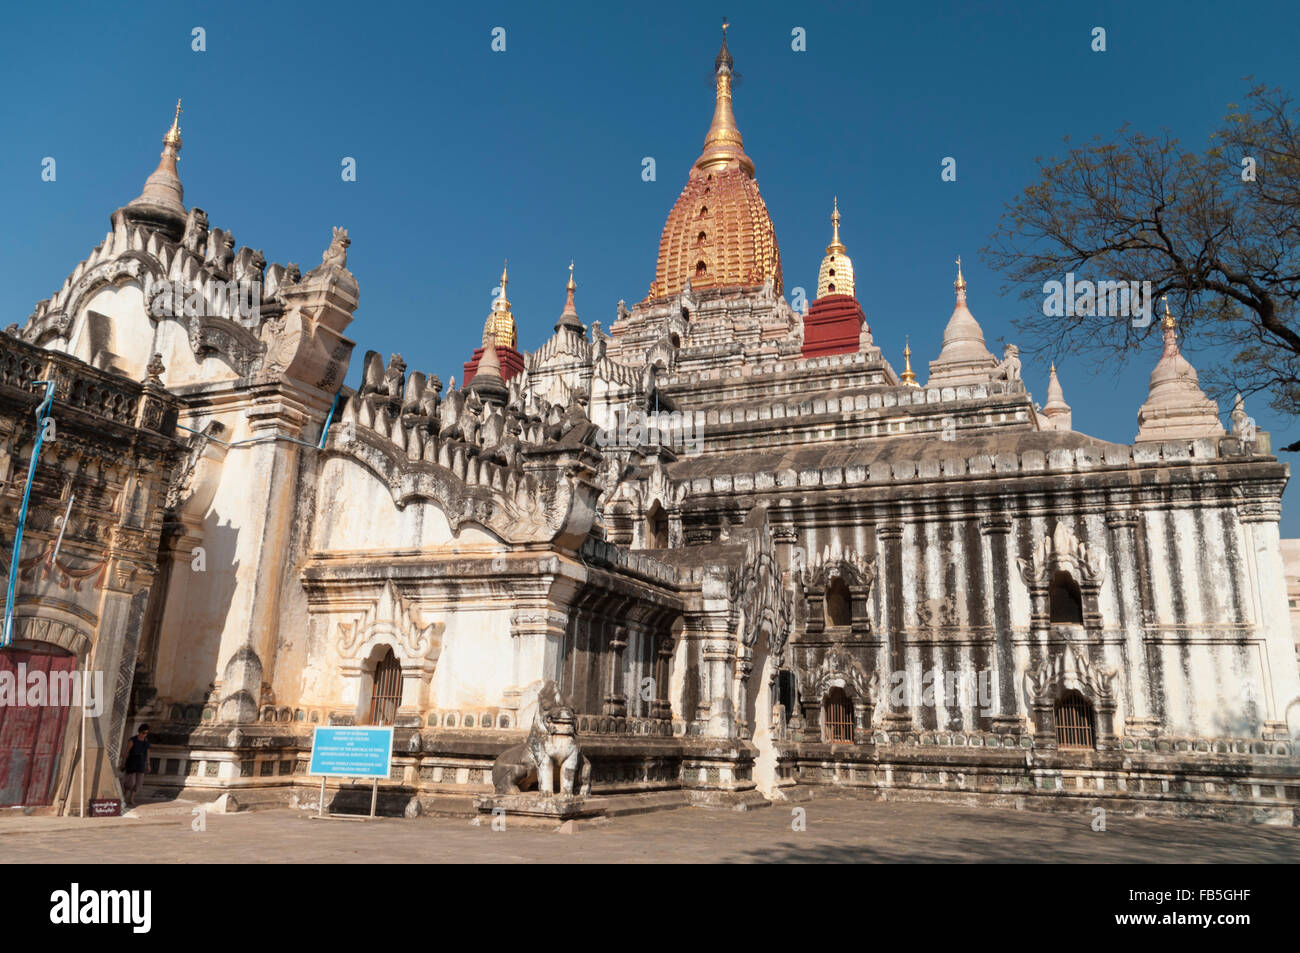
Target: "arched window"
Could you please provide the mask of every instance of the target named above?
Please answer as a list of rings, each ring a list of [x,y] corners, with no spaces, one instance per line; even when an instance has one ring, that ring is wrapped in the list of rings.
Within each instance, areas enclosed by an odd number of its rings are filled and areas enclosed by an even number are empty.
[[[670,342],[673,348],[679,349],[681,346],[680,336],[676,333],[672,333],[670,336]]]
[[[787,720],[794,714],[796,702],[796,686],[794,674],[788,670],[780,670],[777,677],[777,702],[784,707]]]
[[[376,665],[373,677],[369,723],[373,725],[390,725],[394,723],[397,710],[401,700],[401,667],[391,648],[387,648]]]
[[[847,626],[851,625],[851,598],[848,588],[843,579],[837,577],[827,585],[824,598],[825,614],[825,624],[830,627]]]
[[[1062,748],[1093,748],[1095,736],[1095,716],[1093,706],[1077,691],[1071,690],[1063,693],[1055,708],[1055,717],[1057,745]]]
[[[706,274],[707,268],[706,263],[702,260],[697,262],[695,269],[695,273],[697,277],[701,277]]]
[[[835,293],[835,285],[831,282],[828,286],[828,293]]]
[[[1049,600],[1050,622],[1056,623],[1083,625],[1082,599],[1079,587],[1070,574],[1064,571],[1056,571],[1049,590]]]
[[[703,245],[706,241],[707,237],[705,231],[700,231],[697,236],[697,245]]]
[[[853,744],[852,705],[845,691],[837,687],[830,690],[826,696],[823,705],[823,737],[826,742],[834,744]]]
[[[668,518],[659,502],[655,501],[646,517],[646,548],[653,549],[668,549]]]
[[[699,213],[699,217],[702,218],[707,217],[709,210],[707,206],[701,206]]]

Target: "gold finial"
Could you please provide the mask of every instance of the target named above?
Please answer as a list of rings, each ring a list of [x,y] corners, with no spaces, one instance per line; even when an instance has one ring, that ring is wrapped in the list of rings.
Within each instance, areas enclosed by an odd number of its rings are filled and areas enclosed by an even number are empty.
[[[729,24],[727,19],[724,15],[722,22],[723,37],[725,41],[726,31],[728,28]]]
[[[1056,372],[1054,361],[1052,361],[1050,367],[1049,374],[1055,374]]]
[[[1164,304],[1164,317],[1162,320],[1162,327],[1166,330],[1174,330],[1177,326],[1177,322],[1170,312],[1168,304],[1167,296],[1162,296],[1162,301]]]
[[[178,150],[181,146],[181,138],[179,124],[179,118],[182,111],[181,106],[181,99],[178,99],[173,122],[163,138],[163,144],[175,146]]]
[[[905,370],[901,377],[902,382],[907,386],[919,387],[916,376],[911,367],[910,362],[910,336],[905,336],[905,347],[904,351],[905,361]]]
[[[508,306],[508,302],[506,292],[508,281],[508,258],[503,263],[503,269],[500,280],[501,294],[499,301]]]
[[[832,219],[833,231],[832,242],[826,247],[826,255],[838,254],[842,255],[846,253],[847,249],[840,240],[839,229],[841,218],[838,208],[837,196],[834,200]]]
[[[574,270],[574,262],[571,260],[569,267],[569,278],[566,289],[570,291],[576,290],[576,285],[573,274]]]
[[[955,287],[958,292],[964,292],[966,288],[966,283],[963,276],[962,269],[962,262],[961,257],[959,254],[955,262],[957,266],[957,278],[955,283]]]
[[[739,168],[752,177],[754,173],[753,162],[745,153],[742,139],[732,109],[732,74],[733,60],[727,47],[724,22],[724,33],[721,47],[715,61],[715,110],[702,152],[693,167],[697,170],[710,170],[718,168]]]

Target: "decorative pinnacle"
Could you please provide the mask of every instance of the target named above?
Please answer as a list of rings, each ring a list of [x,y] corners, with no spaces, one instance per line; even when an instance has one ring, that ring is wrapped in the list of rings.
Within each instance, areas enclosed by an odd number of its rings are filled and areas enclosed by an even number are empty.
[[[959,254],[955,262],[957,266],[957,278],[954,287],[959,292],[964,293],[966,287],[966,283],[962,273],[962,266],[961,257]]]
[[[1162,296],[1162,301],[1164,305],[1164,317],[1162,320],[1162,327],[1166,330],[1172,330],[1176,329],[1177,325],[1176,319],[1171,314],[1168,304],[1167,296]]]
[[[904,351],[905,363],[905,369],[901,377],[902,382],[908,386],[919,387],[916,376],[911,367],[910,362],[910,336],[905,336],[905,347]]]
[[[182,111],[181,106],[182,100],[178,98],[176,109],[173,121],[169,130],[165,133],[162,141],[165,146],[170,145],[179,150],[182,144],[179,125],[179,118]]]
[[[574,262],[571,260],[569,267],[569,279],[565,289],[571,291],[577,290],[573,275],[574,267]]]
[[[827,249],[827,255],[836,252],[844,253],[846,250],[840,239],[839,232],[839,228],[841,217],[838,211],[837,195],[834,200],[832,219],[833,229],[833,236],[831,244]]]
[[[723,33],[721,47],[715,61],[715,72],[725,65],[729,71],[734,64],[726,44],[726,32],[729,24],[725,16],[722,22],[722,29]]]
[[[501,294],[497,304],[500,306],[508,306],[509,303],[507,299],[506,289],[508,282],[508,259],[503,260],[503,269],[500,280],[501,284]]]

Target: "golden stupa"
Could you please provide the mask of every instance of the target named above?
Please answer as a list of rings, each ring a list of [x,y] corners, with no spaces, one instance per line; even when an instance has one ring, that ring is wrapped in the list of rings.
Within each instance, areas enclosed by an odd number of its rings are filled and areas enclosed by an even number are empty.
[[[517,339],[517,331],[515,322],[506,293],[508,281],[507,269],[504,265],[500,281],[501,292],[485,322],[482,344],[485,348],[490,341],[497,347],[508,347],[515,350]]]
[[[836,196],[832,215],[833,233],[832,242],[826,247],[825,256],[820,267],[818,279],[817,299],[832,294],[855,296],[855,288],[853,266],[839,235],[840,215]]]
[[[715,111],[701,154],[694,164],[687,183],[668,216],[661,239],[655,280],[650,287],[649,298],[665,297],[680,293],[689,281],[692,289],[757,286],[772,278],[777,294],[783,290],[780,256],[773,224],[754,178],[754,164],[746,154],[732,110],[732,58],[727,47],[724,22],[723,44],[715,60]]]

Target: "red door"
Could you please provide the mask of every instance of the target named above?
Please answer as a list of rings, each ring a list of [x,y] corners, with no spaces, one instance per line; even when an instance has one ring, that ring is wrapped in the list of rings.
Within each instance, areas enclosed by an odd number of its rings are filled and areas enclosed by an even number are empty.
[[[74,671],[75,657],[71,655],[36,654],[25,649],[0,649],[0,673],[0,677],[16,688],[19,675],[30,685],[35,672],[46,687],[44,704],[19,706],[17,698],[4,698],[6,704],[0,705],[0,806],[38,806],[51,804],[53,784],[68,714],[68,706],[60,703],[65,699],[52,697],[49,675]]]

